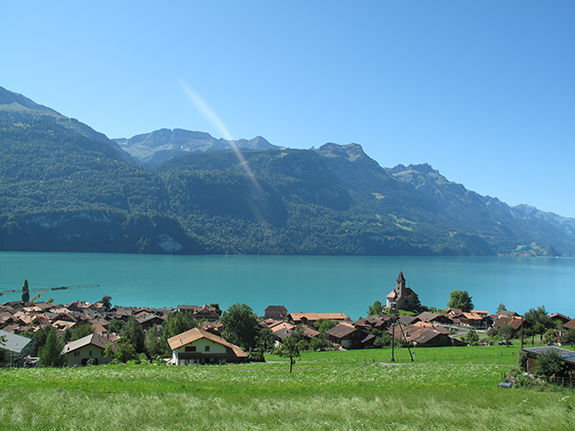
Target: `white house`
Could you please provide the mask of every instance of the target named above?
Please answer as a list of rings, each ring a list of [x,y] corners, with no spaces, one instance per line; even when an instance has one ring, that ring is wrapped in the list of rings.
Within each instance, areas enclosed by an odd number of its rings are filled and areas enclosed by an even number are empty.
[[[168,343],[172,351],[172,358],[169,363],[176,365],[209,364],[221,364],[231,362],[242,362],[247,360],[248,356],[242,349],[209,332],[196,328],[194,328],[183,333],[177,335],[168,339]]]

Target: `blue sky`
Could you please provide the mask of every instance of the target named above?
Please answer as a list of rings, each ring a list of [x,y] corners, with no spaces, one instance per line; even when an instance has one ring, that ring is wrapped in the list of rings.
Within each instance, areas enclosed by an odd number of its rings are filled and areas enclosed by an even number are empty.
[[[276,145],[307,149],[328,142],[361,144],[367,153],[383,166],[428,162],[450,179],[480,193],[495,196],[511,204],[526,203],[575,218],[575,1],[562,1],[361,1],[260,1],[175,1],[149,2],[141,1],[53,2],[38,1],[0,3],[0,85],[80,120],[111,137],[126,137],[164,127],[206,131],[222,137],[222,130],[189,99],[185,86],[198,94],[234,138],[263,136]]]

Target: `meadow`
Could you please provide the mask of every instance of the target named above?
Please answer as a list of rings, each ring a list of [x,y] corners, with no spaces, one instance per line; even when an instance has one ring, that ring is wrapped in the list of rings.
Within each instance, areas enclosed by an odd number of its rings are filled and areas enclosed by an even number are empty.
[[[518,346],[429,348],[416,350],[416,362],[411,363],[406,349],[397,349],[397,364],[389,365],[390,348],[359,351],[304,353],[290,376],[287,362],[271,355],[269,362],[218,366],[169,367],[161,365],[121,365],[97,366],[72,369],[28,369],[0,370],[0,429],[5,430],[202,430],[214,429],[233,430],[436,430],[575,430],[575,391],[561,388],[540,390],[498,388],[497,384],[517,360]]]

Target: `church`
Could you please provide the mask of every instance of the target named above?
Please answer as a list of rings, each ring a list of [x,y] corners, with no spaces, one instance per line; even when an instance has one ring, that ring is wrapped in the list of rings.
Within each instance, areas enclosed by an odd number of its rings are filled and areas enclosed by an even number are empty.
[[[420,302],[417,294],[410,288],[406,287],[406,279],[401,271],[396,281],[396,286],[386,297],[386,308],[409,310],[416,310],[420,307]]]

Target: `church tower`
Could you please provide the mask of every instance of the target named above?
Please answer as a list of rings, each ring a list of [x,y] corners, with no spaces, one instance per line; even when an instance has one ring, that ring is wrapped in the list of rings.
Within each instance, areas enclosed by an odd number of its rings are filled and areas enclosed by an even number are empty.
[[[406,281],[404,277],[403,272],[400,272],[398,277],[396,281],[396,288],[397,296],[401,298],[405,295],[405,287]]]

